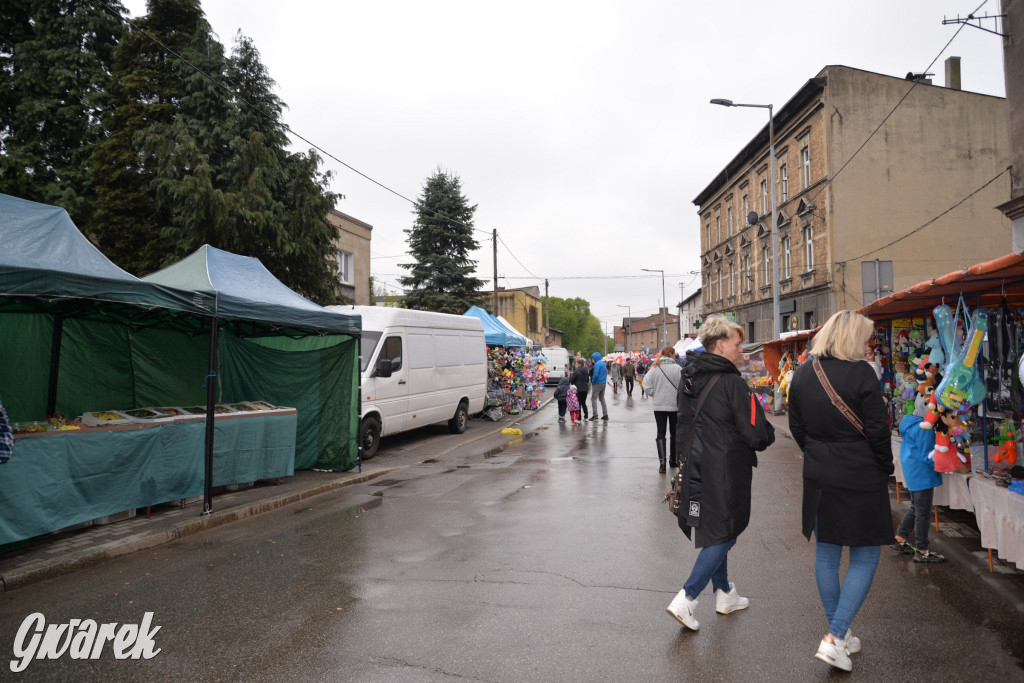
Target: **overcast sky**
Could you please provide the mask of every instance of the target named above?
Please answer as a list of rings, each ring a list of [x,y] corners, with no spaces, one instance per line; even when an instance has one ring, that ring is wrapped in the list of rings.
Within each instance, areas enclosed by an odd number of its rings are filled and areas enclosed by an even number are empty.
[[[623,318],[628,304],[634,317],[655,313],[662,302],[661,278],[640,268],[662,269],[670,307],[699,287],[698,218],[692,200],[767,121],[766,109],[727,109],[709,104],[716,97],[780,107],[826,65],[839,64],[898,77],[925,70],[959,28],[941,21],[974,12],[982,0],[863,0],[851,3],[793,0],[694,3],[677,0],[498,2],[481,1],[203,0],[208,20],[228,49],[238,29],[253,39],[288,108],[284,119],[292,129],[356,169],[409,198],[418,197],[425,179],[439,166],[460,177],[466,197],[477,205],[478,273],[490,289],[493,270],[490,231],[497,228],[499,286],[520,287],[549,281],[551,296],[585,298],[608,329]],[[334,172],[333,189],[346,197],[336,208],[372,225],[372,273],[396,291],[407,260],[404,231],[413,221],[412,205],[327,158],[324,167]],[[1004,96],[1001,38],[966,26],[932,66],[937,86],[944,83],[943,61],[950,55],[962,57],[962,89]],[[145,0],[124,1],[133,16],[145,14]],[[999,0],[989,0],[976,14],[998,14]]]

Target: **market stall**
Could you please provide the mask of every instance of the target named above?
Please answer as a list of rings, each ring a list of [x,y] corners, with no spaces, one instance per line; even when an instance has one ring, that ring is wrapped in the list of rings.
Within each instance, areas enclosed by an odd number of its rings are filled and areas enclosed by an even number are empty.
[[[943,473],[944,484],[936,490],[936,503],[975,511],[984,544],[1012,562],[1024,562],[1024,497],[1018,464],[1021,439],[1018,429],[1024,412],[1024,393],[1020,387],[1024,342],[1024,253],[1015,253],[925,281],[864,306],[858,311],[876,322],[870,345],[894,431],[905,414],[928,407],[925,427],[936,431],[935,469]],[[776,368],[817,330],[794,337],[767,342],[765,357],[773,359]]]
[[[0,194],[0,392],[11,421],[45,431],[17,434],[13,458],[4,465],[0,482],[0,543],[18,540],[2,532],[3,528],[53,531],[95,515],[113,514],[135,506],[139,499],[117,477],[130,463],[114,457],[130,440],[149,444],[143,450],[164,451],[157,470],[166,476],[144,476],[140,485],[148,505],[176,499],[182,487],[172,482],[198,477],[208,489],[214,484],[253,481],[253,475],[285,476],[295,468],[295,416],[255,415],[228,427],[211,418],[180,425],[157,421],[132,431],[81,429],[72,419],[86,412],[161,406],[202,405],[211,412],[213,400],[267,399],[269,395],[251,391],[257,382],[234,384],[238,368],[249,368],[254,375],[262,370],[246,337],[281,341],[311,335],[324,338],[337,334],[352,340],[359,331],[359,320],[324,312],[322,319],[302,310],[285,319],[272,305],[250,314],[236,309],[229,318],[218,307],[218,292],[181,289],[161,283],[141,281],[115,266],[84,238],[63,210]],[[354,351],[331,367],[306,363],[308,379],[314,380],[356,364]],[[211,337],[223,327],[221,364],[211,364]],[[210,469],[194,468],[196,428],[204,432],[198,453],[201,463],[206,452]],[[227,446],[236,430],[246,446],[223,450],[216,446],[220,437]],[[42,507],[52,511],[41,526],[18,517],[36,515]],[[281,449],[277,433],[290,431],[290,446]],[[349,391],[347,399],[358,415],[357,392]],[[81,446],[81,458],[59,457]],[[351,452],[355,453],[356,429],[351,430]],[[248,453],[250,444],[260,452]]]
[[[497,318],[478,306],[471,306],[463,315],[479,318],[484,329],[485,341],[488,347],[509,347],[526,348],[528,341],[525,337],[513,331],[500,322]]]

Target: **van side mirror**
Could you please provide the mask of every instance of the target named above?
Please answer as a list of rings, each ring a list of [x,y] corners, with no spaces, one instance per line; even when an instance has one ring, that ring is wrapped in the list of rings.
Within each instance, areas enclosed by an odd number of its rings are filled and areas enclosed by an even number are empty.
[[[377,360],[375,375],[379,377],[386,378],[392,376],[392,360],[385,358]]]

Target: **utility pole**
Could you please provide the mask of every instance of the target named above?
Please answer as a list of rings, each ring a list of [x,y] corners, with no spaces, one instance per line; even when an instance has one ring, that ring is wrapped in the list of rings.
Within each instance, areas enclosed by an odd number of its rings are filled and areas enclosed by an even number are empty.
[[[492,229],[493,261],[493,315],[498,316],[498,277],[497,254],[497,233],[496,229]]]
[[[549,284],[547,279],[545,279],[545,294],[544,298],[545,320],[544,324],[545,326],[544,346],[550,346],[550,319],[549,315],[550,311],[549,306]]]

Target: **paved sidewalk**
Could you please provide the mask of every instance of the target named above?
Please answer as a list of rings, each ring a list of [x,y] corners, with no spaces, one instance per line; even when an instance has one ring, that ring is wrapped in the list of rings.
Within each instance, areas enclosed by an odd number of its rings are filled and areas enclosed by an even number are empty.
[[[951,509],[945,506],[935,506],[939,520],[939,531],[932,525],[930,539],[932,549],[946,557],[946,562],[954,562],[965,567],[980,578],[982,582],[1019,611],[1024,613],[1024,572],[1016,568],[1014,564],[998,559],[993,552],[993,572],[989,571],[989,552],[980,545],[980,534],[974,516],[971,512]],[[894,525],[898,525],[909,506],[910,497],[908,491],[900,486],[900,498],[898,502],[896,492],[898,484],[892,477],[890,483],[891,504],[894,518]],[[790,438],[787,415],[768,415],[768,419],[779,432]],[[894,446],[893,458],[899,458],[899,450]]]
[[[344,487],[368,481],[422,462],[436,461],[457,452],[458,457],[487,454],[505,449],[514,439],[531,437],[530,427],[545,410],[550,398],[539,409],[510,416],[499,422],[472,419],[466,433],[459,435],[448,434],[446,429],[431,427],[385,439],[378,456],[362,464],[362,468],[340,473],[302,470],[279,481],[262,481],[249,488],[222,493],[213,497],[213,513],[201,516],[202,501],[168,503],[151,508],[147,519],[145,509],[138,509],[136,517],[104,525],[95,525],[72,531],[59,532],[29,540],[28,546],[0,554],[0,590],[7,591],[107,560],[275,509]],[[508,427],[523,429],[523,437],[502,435],[501,430]],[[437,433],[423,435],[427,429]]]

